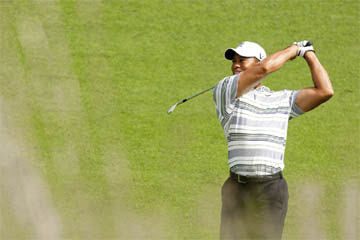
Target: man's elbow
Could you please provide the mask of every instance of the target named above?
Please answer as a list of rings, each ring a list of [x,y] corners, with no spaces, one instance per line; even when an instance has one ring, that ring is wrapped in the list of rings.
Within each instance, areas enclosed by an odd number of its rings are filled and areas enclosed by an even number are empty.
[[[272,72],[273,70],[272,71],[271,61],[264,61],[260,63],[259,66],[259,72],[265,76],[266,75]]]
[[[326,95],[329,100],[332,96],[333,98],[334,92],[333,88],[332,90],[331,88],[327,93],[327,95]]]
[[[335,91],[331,88],[324,90],[321,92],[321,98],[323,99],[323,103],[324,102],[328,101],[332,96],[333,98],[334,92]]]
[[[280,69],[282,65],[282,64],[274,60],[269,58],[270,59],[265,59],[265,60],[261,62],[260,66],[261,68],[261,72],[264,74],[262,75],[267,75],[276,71]]]

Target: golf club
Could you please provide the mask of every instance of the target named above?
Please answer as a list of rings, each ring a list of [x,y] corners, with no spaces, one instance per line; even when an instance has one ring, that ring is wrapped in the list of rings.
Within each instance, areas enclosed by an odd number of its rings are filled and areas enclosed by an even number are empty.
[[[187,101],[208,91],[215,88],[216,86],[217,85],[213,86],[194,95],[190,97],[184,99],[178,102],[172,106],[171,107],[168,111],[168,114],[171,114],[173,112],[177,105],[179,105],[186,102]],[[305,45],[307,46],[311,46],[313,44],[312,41],[310,41]]]
[[[176,107],[176,106],[181,104],[184,103],[189,100],[206,92],[210,90],[215,88],[216,86],[217,85],[213,86],[212,87],[202,91],[190,97],[184,99],[178,102],[172,106],[171,107],[168,111],[168,114],[172,113]]]

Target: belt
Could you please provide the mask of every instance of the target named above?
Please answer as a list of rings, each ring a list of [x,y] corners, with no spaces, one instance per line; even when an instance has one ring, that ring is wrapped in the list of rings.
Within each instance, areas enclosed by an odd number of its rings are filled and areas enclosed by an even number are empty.
[[[259,183],[265,182],[277,179],[282,179],[283,177],[282,172],[278,172],[278,173],[272,175],[254,176],[245,176],[239,175],[230,171],[230,177],[240,183],[244,183],[243,184],[252,182]]]

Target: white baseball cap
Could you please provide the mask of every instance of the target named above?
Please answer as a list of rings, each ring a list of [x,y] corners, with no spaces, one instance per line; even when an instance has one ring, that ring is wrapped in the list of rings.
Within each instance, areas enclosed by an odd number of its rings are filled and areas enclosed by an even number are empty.
[[[258,44],[253,42],[245,41],[243,42],[241,42],[239,46],[235,48],[230,48],[225,51],[225,58],[229,60],[232,60],[234,56],[235,52],[236,53],[241,56],[246,57],[254,57],[261,61],[266,58],[266,53],[264,49]]]

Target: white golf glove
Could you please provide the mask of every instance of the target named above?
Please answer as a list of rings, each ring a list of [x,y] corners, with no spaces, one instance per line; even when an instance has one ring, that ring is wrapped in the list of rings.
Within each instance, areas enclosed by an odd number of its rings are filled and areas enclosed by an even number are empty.
[[[296,42],[292,43],[298,46],[297,56],[301,56],[304,57],[305,53],[309,51],[311,51],[315,52],[315,51],[312,45],[308,46],[307,46],[309,42],[310,41],[305,40],[298,42]]]

